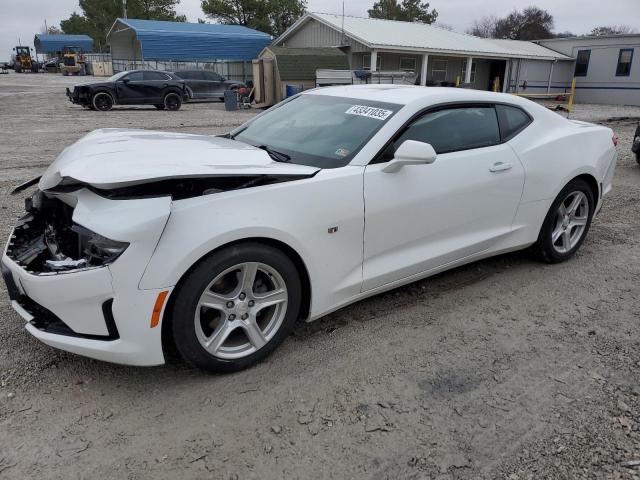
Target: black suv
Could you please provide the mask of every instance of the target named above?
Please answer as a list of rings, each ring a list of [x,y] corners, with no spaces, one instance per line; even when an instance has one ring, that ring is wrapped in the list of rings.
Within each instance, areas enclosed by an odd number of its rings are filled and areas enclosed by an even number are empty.
[[[161,110],[178,110],[188,97],[187,90],[184,80],[168,72],[158,71],[136,70],[121,72],[114,75],[105,81],[78,85],[72,91],[67,88],[66,93],[72,103],[81,105],[86,108],[103,111],[108,111],[115,105],[152,105]]]
[[[224,100],[225,91],[232,90],[245,86],[243,82],[238,82],[227,79],[217,73],[204,70],[185,70],[173,72],[175,75],[185,80],[187,87],[189,98],[195,100],[208,100],[217,99]]]

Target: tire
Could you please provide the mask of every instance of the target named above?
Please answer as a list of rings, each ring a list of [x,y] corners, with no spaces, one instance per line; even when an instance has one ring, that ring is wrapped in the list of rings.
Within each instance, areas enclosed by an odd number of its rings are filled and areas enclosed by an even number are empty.
[[[300,278],[297,269],[289,257],[279,250],[260,243],[248,242],[225,248],[206,258],[187,274],[178,288],[170,307],[171,329],[177,350],[186,362],[205,371],[223,373],[237,371],[254,365],[269,355],[290,333],[298,319],[302,295]],[[240,279],[253,277],[252,287],[242,288]],[[210,306],[202,305],[208,301]]]
[[[544,221],[537,241],[533,248],[534,254],[541,260],[548,263],[559,263],[567,260],[573,256],[583,243],[590,228],[595,208],[594,192],[586,181],[581,179],[575,179],[565,186],[554,201]]]
[[[172,92],[168,92],[164,97],[163,105],[165,109],[171,111],[175,111],[179,110],[182,104],[182,99],[179,94]]]
[[[639,165],[640,163],[640,153],[637,153],[636,156],[636,160]]]
[[[165,108],[165,106],[161,104],[155,104],[154,107],[159,110],[164,110]]]
[[[98,92],[92,96],[91,100],[91,104],[95,110],[102,111],[108,111],[112,109],[113,105],[113,97],[109,93],[105,92]]]

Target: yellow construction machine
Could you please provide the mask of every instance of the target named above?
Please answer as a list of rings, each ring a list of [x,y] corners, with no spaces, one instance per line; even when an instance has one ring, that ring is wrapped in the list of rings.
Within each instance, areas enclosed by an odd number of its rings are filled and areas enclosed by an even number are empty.
[[[16,73],[27,72],[38,72],[38,63],[34,61],[31,55],[31,48],[27,46],[17,46],[13,48],[14,53],[12,57],[13,68]]]

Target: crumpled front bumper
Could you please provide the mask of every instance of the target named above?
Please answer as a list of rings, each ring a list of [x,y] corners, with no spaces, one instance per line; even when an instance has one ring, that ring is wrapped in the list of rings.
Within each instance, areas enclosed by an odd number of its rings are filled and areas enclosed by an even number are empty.
[[[2,273],[9,292],[12,307],[26,322],[26,329],[34,336],[50,346],[104,361],[131,365],[146,366],[164,364],[161,325],[151,326],[151,320],[156,300],[161,292],[172,289],[140,289],[139,283],[168,217],[169,199],[147,199],[121,202],[105,199],[87,190],[76,193],[77,203],[73,213],[73,221],[85,225],[113,238],[127,238],[131,244],[117,260],[111,264],[58,272],[38,272],[30,271],[11,257],[13,234],[9,240],[2,257]]]
[[[31,275],[5,255],[2,259],[2,273],[9,292],[12,307],[26,322],[26,330],[47,345],[74,353],[109,362],[143,366],[164,364],[160,327],[150,328],[150,320],[156,299],[161,290],[136,290],[117,293],[112,286],[112,277],[109,267],[105,267],[52,275]]]
[[[88,93],[82,92],[76,88],[72,91],[67,86],[66,91],[66,95],[73,104],[88,105],[90,104],[90,98]]]

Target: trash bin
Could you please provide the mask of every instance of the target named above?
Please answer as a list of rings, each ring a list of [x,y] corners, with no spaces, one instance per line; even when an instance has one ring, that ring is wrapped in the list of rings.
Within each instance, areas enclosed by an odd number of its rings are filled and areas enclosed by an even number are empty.
[[[238,110],[238,101],[237,94],[235,90],[227,90],[224,94],[224,102],[226,111],[233,111]]]
[[[298,94],[299,90],[297,86],[291,85],[286,85],[286,97],[288,98],[297,94]]]

